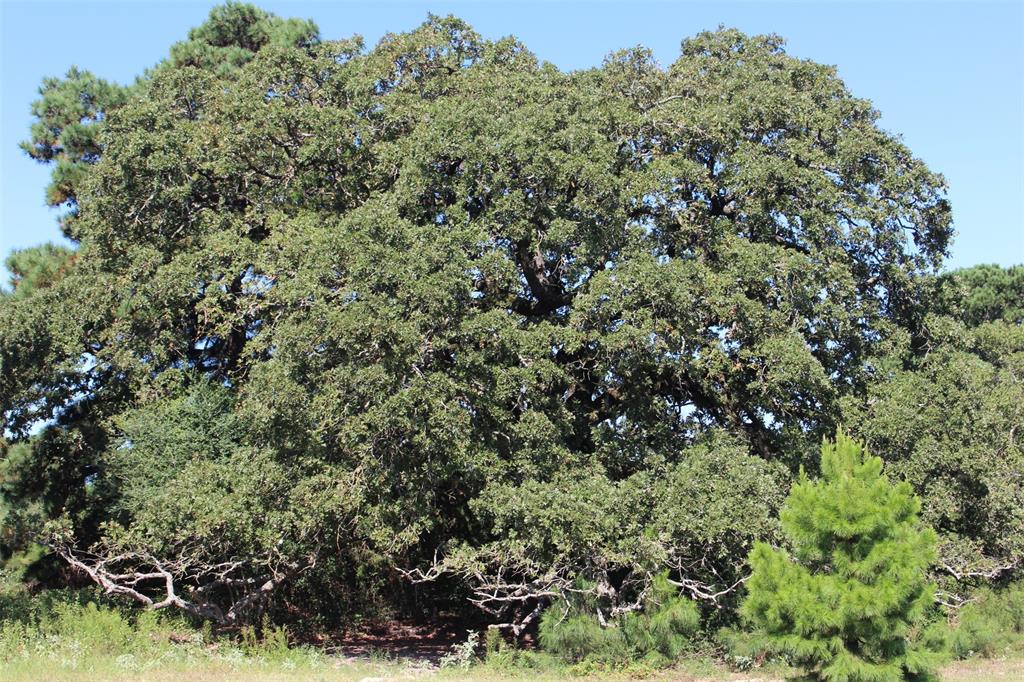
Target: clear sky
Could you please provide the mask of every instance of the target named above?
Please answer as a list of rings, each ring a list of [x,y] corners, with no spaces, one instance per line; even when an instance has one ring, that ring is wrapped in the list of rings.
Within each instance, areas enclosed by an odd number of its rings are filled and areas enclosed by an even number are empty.
[[[957,235],[947,267],[960,267],[981,263],[1024,264],[1024,2],[751,3],[627,2],[310,2],[271,0],[254,3],[279,15],[315,19],[325,40],[361,34],[371,46],[384,33],[412,29],[430,13],[459,15],[489,39],[514,34],[540,57],[568,70],[598,65],[609,51],[638,44],[649,46],[664,66],[676,59],[681,39],[722,24],[753,33],[775,32],[787,38],[789,54],[836,66],[854,95],[870,99],[882,113],[881,126],[902,136],[912,151],[948,179]],[[170,45],[204,20],[213,1],[64,2],[0,0],[2,67],[2,131],[0,147],[0,258],[12,249],[60,239],[53,214],[42,200],[49,170],[28,159],[17,147],[30,125],[29,107],[43,76],[62,75],[72,63],[123,84],[165,56]]]

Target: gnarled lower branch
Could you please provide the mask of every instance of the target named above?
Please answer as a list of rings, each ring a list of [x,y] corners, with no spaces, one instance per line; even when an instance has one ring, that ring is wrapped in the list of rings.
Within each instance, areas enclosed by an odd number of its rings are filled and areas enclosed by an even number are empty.
[[[748,580],[750,575],[742,577],[729,586],[713,592],[714,587],[705,583],[696,580],[685,578],[678,580],[669,580],[668,582],[687,591],[693,599],[713,602],[716,608],[721,608],[718,599],[732,592]]]
[[[956,569],[948,563],[943,563],[941,567],[958,581],[962,581],[966,579],[979,578],[992,580],[997,578],[1004,573],[1015,570],[1018,566],[1017,561],[1012,561],[1004,564],[992,566],[987,569],[971,569],[963,567]]]
[[[82,571],[87,575],[108,594],[119,594],[130,598],[152,611],[172,606],[179,608],[192,615],[214,621],[221,625],[226,624],[226,616],[220,608],[213,603],[188,601],[177,594],[173,573],[165,567],[163,563],[150,556],[133,553],[126,553],[106,558],[95,558],[91,561],[76,555],[70,547],[53,548],[68,564]],[[130,561],[139,561],[147,563],[152,567],[150,571],[113,572],[109,566]],[[163,597],[157,601],[139,587],[155,583],[162,583]]]
[[[278,570],[259,577],[236,577],[231,574],[246,567],[248,562],[232,561],[207,565],[200,568],[184,565],[178,561],[160,559],[146,552],[125,551],[103,555],[77,551],[70,546],[50,544],[51,548],[68,564],[83,572],[108,594],[117,594],[130,598],[150,611],[174,607],[199,618],[212,621],[221,626],[230,626],[241,622],[257,607],[265,603],[277,588],[300,571],[311,567],[315,560],[311,557],[303,567],[292,563],[283,571]],[[211,600],[214,591],[224,588],[241,591],[241,596],[233,600],[226,610]],[[206,581],[187,589],[189,599],[181,595],[181,583],[187,581],[190,575],[200,574]]]
[[[692,599],[709,602],[719,609],[723,606],[717,601],[722,597],[732,593],[749,579],[749,574],[738,579],[729,584],[727,580],[716,568],[713,561],[709,561],[707,555],[686,558],[673,554],[665,562],[665,566],[678,576],[677,580],[669,579],[669,583],[686,591]],[[694,575],[712,576],[718,579],[710,582],[688,576]]]

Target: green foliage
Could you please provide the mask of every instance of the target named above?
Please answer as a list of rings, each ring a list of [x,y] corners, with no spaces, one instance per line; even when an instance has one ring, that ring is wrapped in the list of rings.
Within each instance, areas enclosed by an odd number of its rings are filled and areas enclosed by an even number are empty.
[[[700,442],[685,452],[681,462],[668,470],[656,486],[650,525],[645,531],[685,564],[703,565],[707,573],[695,568],[689,569],[689,578],[699,578],[724,588],[734,583],[746,574],[743,559],[757,541],[772,542],[779,537],[778,513],[789,485],[790,476],[781,464],[768,462],[747,452],[740,441],[721,433],[715,433],[706,441]]]
[[[259,50],[267,46],[290,47],[308,47],[318,42],[318,27],[310,20],[282,19],[245,3],[228,0],[225,4],[214,7],[205,23],[189,32],[189,39],[171,46],[170,65],[175,67],[188,66],[210,71],[222,77],[231,77],[237,75],[237,70],[252,59]]]
[[[27,151],[54,166],[54,199],[72,205],[73,264],[18,265],[36,285],[0,299],[0,401],[6,444],[2,496],[11,553],[26,561],[44,524],[59,518],[66,554],[119,562],[116,573],[170,566],[182,596],[225,605],[239,586],[272,585],[245,617],[257,620],[279,595],[327,620],[369,612],[421,613],[491,593],[512,610],[584,580],[614,609],[637,601],[666,564],[694,590],[718,595],[743,576],[743,557],[755,541],[774,540],[779,499],[808,445],[832,430],[848,402],[860,400],[919,332],[922,302],[952,234],[944,181],[877,125],[878,112],[848,91],[833,68],[786,55],[781,38],[721,29],[684,40],[678,58],[662,69],[643,48],[613,53],[599,68],[567,73],[541,62],[514,38],[489,42],[458,18],[434,16],[367,49],[360,39],[321,40],[315,25],[230,1],[127,89],[76,70],[44,85]],[[442,580],[415,588],[399,577],[437,558]],[[990,333],[985,353],[1006,346]]]
[[[191,626],[173,614],[144,613],[134,612],[110,602],[95,590],[52,590],[33,596],[16,587],[5,586],[0,596],[0,663],[7,664],[31,656],[34,646],[44,642],[54,649],[51,654],[72,656],[80,659],[85,657],[112,658],[122,655],[143,655],[158,647],[157,642],[167,639],[170,634],[191,631]]]
[[[944,274],[937,279],[936,301],[932,305],[933,310],[942,314],[949,315],[972,327],[988,322],[1002,321],[1012,324],[1024,324],[1024,264],[1005,268],[995,265],[979,265]]]
[[[440,659],[439,664],[441,668],[455,668],[468,669],[477,659],[477,650],[479,646],[479,633],[474,630],[469,630],[465,641],[453,645],[447,653]]]
[[[66,247],[48,243],[43,245],[14,251],[6,258],[5,265],[10,274],[11,291],[7,295],[18,298],[26,297],[34,292],[51,286],[64,275],[74,260],[74,252]]]
[[[0,541],[0,555],[5,561],[5,569],[18,568],[24,579],[53,582],[61,566],[44,553],[38,543],[38,533],[47,520],[61,516],[68,519],[78,537],[87,542],[95,541],[100,533],[99,527],[110,515],[111,491],[101,476],[102,464],[93,448],[102,442],[103,434],[91,420],[79,418],[72,426],[56,425],[46,428],[30,439],[7,446],[0,461],[0,521],[3,531]]]
[[[569,661],[581,661],[589,656],[602,661],[624,661],[629,659],[631,652],[626,648],[623,635],[618,629],[602,627],[594,614],[577,613],[567,616],[558,609],[548,609],[541,621],[540,637],[541,645],[545,650],[556,654]]]
[[[231,458],[239,448],[244,436],[243,425],[235,415],[232,394],[225,388],[201,380],[169,400],[158,401],[124,413],[118,419],[118,441],[106,460],[110,475],[123,482],[119,487],[118,511],[124,514],[136,514],[150,504],[160,507],[180,493],[174,481],[180,476],[203,479],[208,477],[208,468]],[[188,476],[193,467],[204,468],[198,475]]]
[[[595,610],[598,606],[569,594],[564,604],[556,603],[546,610],[540,622],[539,639],[543,649],[571,662],[587,661],[621,665],[640,660],[655,666],[670,664],[685,652],[692,649],[693,637],[699,628],[700,618],[696,605],[690,600],[678,594],[678,590],[669,583],[666,576],[662,575],[653,580],[651,594],[642,612],[627,612],[605,625],[601,624]]]
[[[924,328],[928,338],[927,352],[920,358],[908,358],[905,366],[881,374],[863,399],[848,401],[844,411],[851,430],[877,452],[885,452],[889,473],[912,484],[922,501],[922,518],[939,533],[942,574],[990,573],[1002,566],[1019,565],[1024,559],[1024,481],[1018,473],[1024,469],[1024,449],[1016,435],[1024,421],[1024,326],[997,321],[970,328],[948,317],[928,316]],[[953,591],[961,591],[963,586],[950,586]]]
[[[956,624],[949,634],[949,645],[952,652],[957,658],[968,658],[974,654],[989,658],[1024,653],[1024,585],[1018,582],[1000,590],[983,589],[978,592],[971,601],[956,613]]]
[[[279,661],[287,659],[290,654],[289,634],[287,628],[280,626],[274,626],[265,614],[259,627],[252,625],[244,625],[239,632],[239,645],[244,652],[251,656],[261,656],[272,661]]]
[[[517,485],[489,485],[472,504],[472,510],[494,531],[494,539],[478,548],[450,553],[449,565],[459,570],[477,570],[478,562],[533,578],[540,566],[547,570],[540,580],[557,588],[570,588],[579,580],[589,585],[586,589],[610,601],[605,606],[610,609],[632,602],[651,586],[650,576],[666,564],[684,566],[688,577],[724,589],[742,577],[742,557],[756,541],[774,538],[777,532],[776,517],[788,476],[784,469],[749,454],[740,442],[719,433],[679,453],[677,464],[635,474],[615,483],[603,475],[564,475],[547,482],[529,480]]]
[[[515,637],[507,636],[497,629],[489,628],[485,636],[483,660],[479,664],[485,671],[493,671],[500,676],[513,675],[524,675],[532,677],[556,677],[567,673],[573,675],[579,671],[567,667],[563,659],[538,647],[522,646],[520,641]]]
[[[200,630],[179,615],[167,612],[139,611],[113,601],[94,590],[48,590],[32,595],[17,587],[5,586],[0,592],[0,667],[5,679],[50,679],[54,677],[81,677],[87,679],[117,679],[182,674],[191,677],[190,670],[217,677],[233,673],[308,676],[329,674],[335,666],[320,652],[300,646],[289,646],[287,634],[282,628],[265,626],[260,634],[251,628],[235,640],[228,636],[213,637],[208,630]],[[382,670],[361,670],[354,666],[351,674],[382,674]]]
[[[29,140],[22,143],[22,148],[33,158],[41,162],[54,164],[51,183],[46,192],[47,202],[52,206],[75,203],[79,184],[88,173],[88,167],[98,161],[102,153],[101,131],[105,120],[111,111],[124,104],[129,97],[129,90],[96,77],[91,73],[72,66],[63,78],[45,78],[39,90],[40,99],[32,104],[32,113],[36,120],[31,127]]]
[[[783,530],[792,545],[792,555],[762,543],[756,546],[749,558],[752,570],[742,614],[759,630],[766,650],[786,655],[816,679],[857,682],[927,678],[939,658],[910,639],[911,629],[933,603],[934,586],[927,583],[925,571],[935,556],[935,533],[918,522],[919,503],[908,483],[890,483],[882,474],[882,460],[865,454],[861,445],[839,432],[834,442],[822,444],[821,480],[803,479],[792,489],[781,514]]]

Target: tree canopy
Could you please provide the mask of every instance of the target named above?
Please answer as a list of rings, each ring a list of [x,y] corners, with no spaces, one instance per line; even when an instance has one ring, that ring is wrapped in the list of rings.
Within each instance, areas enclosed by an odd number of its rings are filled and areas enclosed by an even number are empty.
[[[550,596],[583,579],[614,610],[641,604],[665,569],[692,598],[729,601],[754,541],[777,538],[775,515],[792,477],[818,442],[914,370],[929,341],[928,304],[953,231],[943,180],[877,124],[878,112],[849,92],[832,67],[789,56],[780,38],[720,29],[683,40],[678,59],[663,69],[643,47],[614,52],[599,67],[567,73],[539,60],[516,39],[485,40],[458,18],[430,16],[421,26],[366,47],[360,37],[326,41],[314,25],[229,1],[131,85],[115,85],[78,69],[43,83],[26,151],[55,169],[49,201],[69,207],[63,226],[74,252],[47,248],[14,256],[15,292],[0,300],[0,402],[7,441],[2,488],[8,555],[42,536],[57,555],[144,603],[175,605],[222,622],[251,616],[283,589],[324,618],[345,618],[345,600],[321,601],[324,592],[401,609],[472,602],[518,624]],[[133,571],[156,578],[143,588],[116,580]],[[1013,522],[999,511],[991,529]],[[1019,362],[1006,375],[1019,386]]]

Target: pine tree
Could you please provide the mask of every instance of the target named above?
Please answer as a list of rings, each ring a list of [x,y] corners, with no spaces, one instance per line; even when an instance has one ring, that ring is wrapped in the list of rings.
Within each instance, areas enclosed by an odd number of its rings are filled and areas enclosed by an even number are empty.
[[[785,655],[806,670],[810,678],[841,682],[877,682],[908,679],[928,679],[938,656],[915,646],[908,637],[913,625],[933,601],[933,586],[928,583],[924,571],[935,558],[936,536],[933,530],[923,527],[918,517],[919,503],[908,483],[891,483],[882,475],[882,459],[868,455],[861,445],[839,432],[834,443],[823,443],[820,480],[809,480],[805,474],[793,488],[781,513],[782,528],[792,545],[792,555],[762,543],[755,546],[748,559],[754,571],[747,584],[749,595],[743,606],[743,614],[763,635],[766,650]]]

